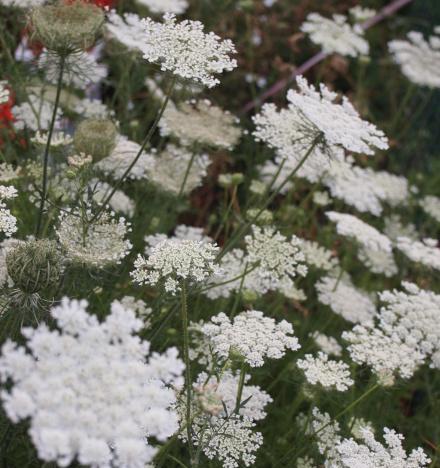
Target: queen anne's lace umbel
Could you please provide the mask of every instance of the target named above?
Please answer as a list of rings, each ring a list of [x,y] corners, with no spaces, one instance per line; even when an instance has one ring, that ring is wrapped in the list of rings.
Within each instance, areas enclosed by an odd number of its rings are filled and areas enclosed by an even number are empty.
[[[411,81],[416,84],[433,88],[440,88],[440,77],[439,73],[440,67],[440,35],[432,35],[427,42],[422,33],[414,31],[410,31],[407,36],[408,40],[394,40],[388,43],[389,50],[392,55],[395,62],[399,64],[404,75]],[[440,33],[440,28],[436,27],[435,32],[436,34]]]
[[[420,447],[407,454],[402,446],[403,435],[384,427],[384,437],[385,445],[376,440],[372,431],[364,427],[361,431],[362,444],[352,439],[344,439],[336,447],[339,457],[338,463],[331,465],[332,468],[421,468],[427,466],[431,461]]]
[[[295,107],[305,119],[319,131],[327,144],[341,146],[348,151],[370,155],[374,154],[375,149],[388,149],[388,140],[382,131],[369,122],[363,120],[347,98],[343,96],[342,103],[336,103],[337,94],[329,90],[324,84],[320,85],[319,91],[303,77],[297,77],[298,91],[289,90],[287,98],[291,105]]]
[[[29,434],[37,450],[39,458],[47,462],[54,461],[61,466],[68,466],[76,458],[80,464],[101,468],[133,468],[142,466],[151,461],[156,451],[146,438],[154,437],[162,443],[178,429],[177,414],[169,408],[175,403],[175,394],[169,387],[182,373],[184,366],[177,356],[177,349],[171,348],[163,355],[154,353],[146,360],[150,345],[133,334],[142,328],[142,322],[131,312],[115,302],[105,321],[100,324],[95,315],[87,314],[87,301],[69,300],[65,298],[60,305],[51,310],[52,317],[56,320],[59,330],[50,330],[43,323],[36,329],[28,328],[22,331],[27,340],[25,348],[9,341],[3,347],[0,362],[0,376],[3,382],[13,383],[11,389],[1,394],[7,416],[15,423],[26,419],[30,421]]]
[[[284,320],[277,324],[273,318],[265,317],[262,311],[251,310],[241,313],[231,321],[223,312],[211,318],[211,322],[204,325],[201,330],[209,339],[215,353],[223,359],[227,359],[231,353],[241,356],[251,367],[262,367],[266,358],[279,359],[284,356],[287,349],[295,351],[300,348],[297,338],[293,336],[293,329],[291,324]]]
[[[399,237],[396,242],[397,249],[404,253],[408,258],[414,262],[419,263],[429,268],[432,268],[436,270],[440,270],[440,249],[438,246],[438,242],[436,239],[426,238],[421,241],[410,239],[406,237]]]
[[[297,366],[304,371],[305,376],[308,382],[313,385],[319,384],[326,389],[331,389],[333,388],[339,391],[346,391],[354,382],[350,375],[349,367],[345,362],[341,361],[331,360],[327,354],[323,352],[318,352],[317,358],[310,354],[306,354],[304,358],[297,361]]]
[[[212,32],[206,34],[202,23],[198,21],[185,20],[179,23],[176,20],[175,15],[166,13],[162,23],[156,22],[149,18],[143,20],[145,30],[142,37],[137,39],[142,42],[143,57],[148,61],[159,64],[162,70],[170,72],[183,79],[198,82],[210,88],[216,86],[220,81],[214,76],[225,71],[230,71],[237,66],[236,60],[229,57],[236,52],[234,44],[229,39],[223,40]]]
[[[363,30],[357,23],[353,26],[348,23],[346,16],[338,14],[333,15],[332,19],[326,18],[317,13],[310,13],[307,17],[306,21],[301,25],[301,31],[308,34],[312,42],[322,47],[323,51],[330,53],[337,53],[344,56],[356,57],[360,55],[368,55],[369,51],[369,44],[365,39]]]
[[[157,14],[169,13],[178,14],[182,14],[185,12],[189,5],[187,0],[137,0],[138,3],[147,7],[152,13]]]
[[[164,284],[165,291],[175,294],[181,290],[181,282],[185,281],[197,283],[203,283],[210,276],[218,271],[218,267],[215,263],[215,259],[219,249],[215,244],[207,243],[200,241],[173,239],[164,239],[155,246],[151,248],[149,256],[145,258],[139,255],[134,264],[135,269],[130,273],[135,283],[154,286],[160,283]]]

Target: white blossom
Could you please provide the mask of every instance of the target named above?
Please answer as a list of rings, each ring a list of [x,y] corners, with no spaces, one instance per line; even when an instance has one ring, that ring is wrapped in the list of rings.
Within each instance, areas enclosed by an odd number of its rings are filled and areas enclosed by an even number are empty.
[[[146,438],[154,437],[162,443],[178,429],[177,416],[170,408],[175,402],[174,392],[166,386],[180,376],[184,366],[178,358],[176,349],[170,349],[158,370],[156,362],[160,355],[154,354],[148,359],[149,345],[132,334],[141,329],[142,323],[132,312],[115,303],[104,322],[99,323],[96,316],[87,314],[87,302],[64,298],[60,305],[52,308],[51,313],[60,330],[51,330],[43,323],[35,329],[27,328],[23,330],[26,341],[26,348],[9,341],[4,344],[0,361],[0,375],[3,382],[12,382],[12,387],[1,394],[6,413],[14,424],[27,418],[30,422],[29,434],[41,460],[57,462],[61,466],[67,466],[76,459],[81,464],[102,468],[114,467],[137,468],[151,461],[156,451]]]
[[[384,438],[385,444],[382,444],[376,440],[372,431],[365,427],[361,432],[362,444],[352,439],[343,439],[336,447],[340,457],[339,463],[331,465],[331,468],[421,468],[427,466],[431,461],[420,447],[407,454],[402,446],[403,436],[388,428],[384,428]]]
[[[359,5],[358,4],[357,6],[350,8],[349,12],[352,17],[357,21],[355,22],[362,22],[374,17],[376,14],[376,10],[375,10],[371,8],[366,8]]]
[[[129,140],[123,137],[119,137],[115,147],[110,155],[98,162],[99,163],[94,166],[106,175],[111,177],[116,180],[119,180],[128,168],[137,155],[141,147],[138,143]],[[144,151],[141,155],[136,163],[127,176],[127,178],[135,180],[145,179],[147,176],[147,171],[154,166],[154,157],[150,154]]]
[[[393,254],[390,252],[388,252],[361,247],[358,252],[358,257],[361,262],[372,272],[378,274],[382,274],[388,277],[392,277],[398,273],[398,268],[395,262]]]
[[[6,186],[0,185],[0,232],[5,234],[6,237],[11,237],[17,230],[17,219],[6,206],[5,200],[9,200],[17,197],[18,193],[15,187],[11,186]]]
[[[341,361],[331,360],[327,354],[323,352],[318,352],[317,358],[310,354],[306,354],[303,359],[297,359],[297,366],[304,371],[305,376],[308,382],[313,385],[319,384],[326,389],[330,389],[334,388],[339,391],[346,391],[354,382],[350,375],[349,367],[345,362]]]
[[[428,195],[423,198],[419,203],[423,210],[430,216],[439,223],[440,223],[440,198],[433,195]]]
[[[423,38],[423,33],[412,31],[407,34],[407,41],[403,40],[394,40],[388,43],[389,50],[395,62],[400,65],[403,74],[413,83],[423,86],[427,86],[431,88],[440,88],[440,78],[439,74],[440,66],[440,36],[436,35],[429,36],[428,41]],[[438,34],[439,30],[434,30]]]
[[[0,0],[0,4],[1,4],[7,7],[12,7],[16,8],[27,9],[35,7],[43,4],[47,0]]]
[[[384,234],[389,237],[392,241],[396,241],[400,237],[406,237],[414,240],[418,238],[418,234],[416,228],[412,223],[404,224],[399,216],[395,214],[393,214],[384,219]]]
[[[3,104],[8,102],[9,100],[10,94],[9,90],[6,85],[7,85],[7,82],[5,81],[0,81],[0,104]]]
[[[340,146],[352,152],[370,155],[374,153],[375,148],[384,150],[388,148],[388,141],[383,132],[370,123],[361,119],[358,113],[346,97],[342,97],[342,103],[336,103],[337,94],[329,90],[325,85],[321,84],[319,91],[313,86],[309,84],[303,76],[297,76],[297,83],[300,91],[289,90],[287,97],[291,105],[322,134],[326,144]]]
[[[141,38],[144,34],[144,25],[141,18],[136,13],[126,13],[122,16],[118,15],[115,10],[110,10],[107,15],[106,29],[110,38],[111,38],[122,44],[131,51],[138,52],[142,52],[141,42]]]
[[[163,71],[168,71],[181,78],[201,83],[210,88],[218,84],[219,80],[214,76],[225,71],[230,71],[237,66],[237,61],[228,56],[236,52],[234,45],[231,40],[221,40],[219,36],[213,33],[206,34],[202,23],[198,21],[184,20],[178,24],[174,14],[164,14],[163,23],[155,22],[150,18],[143,20],[145,31],[140,39],[144,59],[153,63],[158,63]]]
[[[364,222],[360,219],[348,213],[341,213],[333,211],[329,211],[325,213],[330,220],[336,223],[336,227],[338,234],[347,237],[354,238],[359,244],[367,249],[386,252],[391,252],[392,248],[392,243],[388,238],[372,226]]]
[[[330,53],[337,53],[344,56],[356,57],[360,55],[368,55],[369,51],[369,44],[365,39],[363,30],[357,23],[353,26],[348,23],[348,17],[335,13],[331,19],[324,17],[317,13],[310,13],[307,17],[306,21],[301,25],[301,31],[309,35],[312,42],[322,47],[323,51]]]
[[[139,254],[134,265],[135,269],[131,273],[134,282],[153,286],[163,281],[165,290],[173,294],[181,290],[181,282],[186,281],[198,283],[202,283],[218,270],[215,260],[219,248],[214,244],[198,241],[174,239],[166,239],[151,248],[149,256],[145,258]]]
[[[59,217],[59,222],[56,232],[57,237],[61,245],[66,252],[69,260],[74,263],[83,264],[93,267],[102,268],[113,264],[120,263],[128,254],[132,246],[129,240],[126,239],[127,235],[131,230],[130,225],[123,217],[115,218],[114,214],[104,212],[98,220],[88,224],[87,230],[84,232],[84,223],[78,211],[73,211],[69,212],[63,211]],[[88,217],[92,218],[92,213],[88,211]]]
[[[231,321],[223,312],[211,318],[211,322],[204,325],[201,330],[209,339],[214,351],[219,357],[227,359],[231,353],[239,355],[252,367],[258,367],[263,366],[265,358],[279,359],[284,356],[287,349],[295,351],[300,348],[297,338],[293,336],[293,329],[291,324],[284,320],[278,323],[273,318],[265,317],[262,311],[252,310],[240,313]]]
[[[320,350],[329,355],[340,356],[342,355],[342,347],[334,337],[326,335],[322,333],[318,332],[314,332],[311,336]]]
[[[194,100],[182,103],[177,106],[167,106],[159,123],[160,131],[161,135],[166,136],[172,135],[178,139],[182,145],[190,146],[195,144],[223,148],[231,150],[237,143],[241,135],[241,130],[238,126],[238,119],[229,112],[223,110],[219,107],[213,105],[209,100],[204,99],[196,101]]]
[[[438,242],[436,239],[426,238],[421,241],[410,239],[406,237],[399,237],[396,242],[396,248],[405,254],[408,258],[414,262],[419,263],[429,268],[432,268],[436,270],[440,270],[440,249],[438,246]]]
[[[375,304],[367,293],[355,288],[348,276],[344,276],[339,280],[332,276],[327,276],[320,279],[315,285],[318,294],[318,298],[320,302],[330,307],[333,312],[341,316],[346,320],[355,323],[362,323],[370,320],[376,311]]]
[[[182,14],[185,12],[189,5],[187,0],[137,0],[138,3],[147,7],[152,13],[157,14],[167,13]]]
[[[97,99],[91,99],[85,98],[78,101],[74,107],[74,111],[78,114],[85,118],[106,119],[114,117],[114,111],[108,108],[101,100]]]
[[[300,239],[301,243],[300,245],[301,251],[304,255],[306,263],[310,266],[327,271],[334,269],[338,264],[338,260],[333,252],[318,244],[317,242],[303,239]]]
[[[54,105],[50,102],[41,97],[39,97],[34,94],[30,94],[27,99],[29,100],[19,105],[15,105],[12,109],[12,112],[15,118],[14,127],[19,130],[26,128],[33,131],[42,130],[48,130],[52,118],[54,107]],[[55,127],[58,128],[62,114],[61,108],[58,108],[56,118]]]

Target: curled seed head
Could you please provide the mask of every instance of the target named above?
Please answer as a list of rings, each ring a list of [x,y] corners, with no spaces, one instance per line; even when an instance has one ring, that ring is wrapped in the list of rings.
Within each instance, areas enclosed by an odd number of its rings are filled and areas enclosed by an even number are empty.
[[[6,259],[8,273],[13,281],[15,286],[22,291],[29,294],[33,294],[50,287],[56,286],[60,281],[63,270],[63,260],[55,242],[47,240],[33,240],[20,244],[12,250],[8,252]]]
[[[81,0],[77,0],[72,2],[65,2],[61,1],[55,4],[49,5],[44,5],[36,8],[32,11],[30,16],[31,26],[33,33],[33,38],[40,41],[48,50],[56,53],[62,56],[66,56],[73,52],[89,48],[93,45],[103,26],[105,17],[103,11],[95,5]]]
[[[76,151],[91,155],[95,163],[110,155],[116,144],[117,130],[113,122],[109,120],[99,119],[87,119],[79,124],[74,135],[74,144]]]

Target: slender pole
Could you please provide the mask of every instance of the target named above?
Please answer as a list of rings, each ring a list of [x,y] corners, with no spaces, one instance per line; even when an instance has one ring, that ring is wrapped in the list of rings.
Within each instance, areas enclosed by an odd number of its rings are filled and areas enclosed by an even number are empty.
[[[242,112],[246,113],[259,106],[264,103],[267,99],[280,92],[291,82],[298,76],[303,74],[322,61],[329,55],[325,52],[321,51],[309,59],[293,71],[289,77],[281,79],[267,90],[258,98],[249,102],[243,107]],[[378,14],[361,24],[362,30],[367,30],[381,22],[414,0],[394,0],[382,9]]]
[[[66,57],[63,54],[60,58],[59,69],[56,94],[53,112],[48,134],[44,155],[43,170],[42,192],[41,197],[38,217],[36,229],[36,237],[38,238],[40,234],[47,192],[48,165],[50,148],[54,128],[58,109],[62,85]]]
[[[238,414],[240,409],[243,391],[245,381],[246,373],[246,363],[243,361],[240,372],[238,388],[237,389],[237,393],[235,407],[234,411],[237,415]]]
[[[193,466],[194,456],[193,452],[192,435],[191,413],[192,395],[192,385],[189,352],[188,314],[187,303],[187,286],[185,280],[181,287],[181,314],[183,337],[183,353],[185,365],[185,378],[186,400],[186,426],[187,440],[191,461],[191,466]]]
[[[179,198],[183,195],[186,183],[188,179],[190,172],[195,160],[196,155],[196,151],[194,150],[193,149],[192,155],[188,163],[184,176],[179,192],[178,197]]]

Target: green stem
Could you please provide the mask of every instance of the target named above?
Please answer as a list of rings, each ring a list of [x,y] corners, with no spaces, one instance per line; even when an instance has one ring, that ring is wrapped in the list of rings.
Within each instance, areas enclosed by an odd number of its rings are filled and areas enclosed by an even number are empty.
[[[102,203],[101,207],[91,219],[90,222],[91,223],[95,222],[99,218],[114,195],[137,162],[141,156],[146,147],[149,143],[161,119],[169,101],[174,88],[177,79],[173,77],[169,88],[161,108],[141,145],[141,146],[137,154],[120,179],[117,181],[109,195],[105,199]]]
[[[56,94],[53,112],[48,134],[47,141],[44,154],[43,171],[42,191],[36,230],[36,237],[38,238],[40,234],[47,192],[48,167],[50,147],[54,128],[58,109],[62,85],[62,82],[66,58],[64,55],[60,57],[59,71]]]
[[[230,240],[219,254],[217,258],[217,261],[221,259],[226,253],[232,249],[238,241],[240,241],[247,231],[259,218],[266,209],[274,200],[282,190],[301,168],[316,147],[321,138],[321,136],[314,139],[310,147],[297,165],[286,178],[269,197],[268,197],[254,217],[244,224]]]
[[[191,460],[191,465],[193,466],[194,457],[192,439],[191,409],[192,399],[192,385],[189,352],[188,314],[187,303],[187,285],[183,281],[181,289],[181,313],[183,337],[183,353],[185,365],[185,371],[186,403],[186,428],[188,447]]]
[[[216,242],[223,229],[229,218],[229,215],[232,209],[236,195],[237,191],[237,187],[238,186],[234,185],[233,190],[230,201],[228,205],[222,218],[222,220],[213,238]],[[226,190],[225,193],[227,193]]]
[[[243,278],[258,267],[258,265],[254,265],[251,269],[247,270],[246,270],[241,274],[233,278],[220,283],[213,284],[197,291],[197,292],[202,293],[208,290],[221,286],[231,283]]]
[[[242,397],[245,380],[246,374],[246,364],[243,360],[241,367],[237,392],[236,401],[234,412],[237,414],[239,413]]]
[[[194,163],[196,155],[196,152],[193,150],[191,158],[187,166],[183,180],[179,191],[178,198],[182,197],[182,196],[184,192],[185,186],[189,176],[189,174]]]

